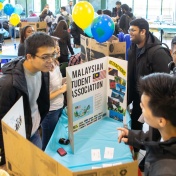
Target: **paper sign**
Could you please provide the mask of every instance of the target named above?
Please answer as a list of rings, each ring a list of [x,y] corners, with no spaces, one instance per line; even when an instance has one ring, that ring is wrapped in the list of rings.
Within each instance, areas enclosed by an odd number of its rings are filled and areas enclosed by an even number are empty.
[[[91,155],[92,161],[100,161],[101,159],[100,149],[92,149],[91,151]]]
[[[26,138],[25,122],[24,117],[23,99],[22,97],[21,97],[13,106],[4,117],[2,120],[4,122],[14,130],[18,132],[21,135]]]
[[[109,159],[113,159],[114,153],[114,148],[106,147],[105,146],[104,158]]]
[[[112,165],[113,164],[106,163],[102,165],[104,169],[106,167],[111,167]]]

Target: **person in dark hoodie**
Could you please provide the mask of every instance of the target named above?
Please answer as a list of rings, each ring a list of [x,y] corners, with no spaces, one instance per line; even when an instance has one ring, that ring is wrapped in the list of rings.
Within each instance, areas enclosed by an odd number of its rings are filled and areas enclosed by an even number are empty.
[[[67,62],[68,62],[68,57],[69,55],[68,48],[72,56],[73,54],[74,56],[74,52],[73,49],[71,45],[71,37],[68,31],[68,27],[66,22],[65,20],[61,20],[57,25],[56,28],[53,33],[53,36],[55,36],[59,38],[60,38],[59,41],[60,52],[61,56],[60,55],[59,61],[60,63]]]
[[[78,26],[77,25],[74,21],[71,26],[70,34],[73,36],[74,47],[76,48],[80,47],[81,42],[80,41],[81,36],[79,35],[84,35],[84,31]]]
[[[131,11],[130,12],[130,7],[126,4],[122,4],[121,7],[123,14],[120,18],[119,22],[119,26],[124,33],[124,34],[128,34],[129,25],[131,21],[135,19],[135,17]]]
[[[37,147],[42,148],[42,143],[38,129],[43,119],[49,111],[50,104],[49,95],[49,72],[52,68],[53,59],[57,57],[57,55],[55,52],[55,45],[54,41],[50,36],[45,33],[41,32],[37,32],[25,39],[25,56],[23,59],[22,57],[15,59],[10,62],[3,65],[2,70],[3,75],[0,79],[0,119],[2,119],[5,115],[11,108],[21,96],[23,96],[24,112],[25,121],[26,135],[27,139],[37,146]],[[0,124],[0,165],[3,165],[5,162],[5,157],[2,132],[2,127]]]
[[[141,18],[140,19],[136,19],[132,21],[131,21],[129,30],[130,38],[130,39],[132,43],[129,50],[128,51],[128,90],[127,103],[128,105],[132,103],[133,101],[133,106],[131,114],[131,128],[135,130],[141,130],[143,126],[143,123],[140,123],[138,120],[142,113],[142,111],[140,107],[140,95],[137,89],[138,85],[138,81],[140,77],[151,74],[152,73],[158,72],[162,72],[169,73],[170,71],[167,65],[171,62],[172,58],[170,54],[166,52],[166,50],[161,46],[161,42],[151,33],[149,31],[149,25],[148,23],[145,19]],[[160,139],[160,134],[159,136],[158,130],[152,129],[152,136],[153,134],[152,140],[156,141]],[[134,149],[136,157],[137,160],[137,157],[138,149]],[[151,62],[153,63],[149,63],[149,59]]]
[[[139,90],[142,95],[141,98],[141,107],[144,119],[146,123],[154,128],[158,129],[162,137],[162,141],[151,141],[150,136],[150,132],[145,132],[138,130],[129,130],[125,128],[118,128],[119,132],[119,136],[118,141],[120,142],[122,141],[128,144],[141,149],[146,148],[145,162],[145,166],[144,170],[145,176],[175,176],[176,174],[175,170],[176,156],[176,95],[176,77],[166,73],[154,73],[144,77],[140,79],[139,84]]]

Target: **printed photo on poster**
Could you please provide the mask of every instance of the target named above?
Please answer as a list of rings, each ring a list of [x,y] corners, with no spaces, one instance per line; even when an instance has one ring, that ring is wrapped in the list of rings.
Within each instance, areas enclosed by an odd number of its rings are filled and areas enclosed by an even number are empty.
[[[123,116],[125,115],[125,109],[120,106],[120,102],[118,101],[119,100],[111,97],[108,97],[108,104],[109,116],[112,118],[118,120],[116,119],[121,120],[119,119],[123,120]]]
[[[112,76],[118,76],[118,70],[114,69],[109,67],[108,70],[108,74]]]
[[[125,93],[115,90],[117,89],[112,89],[112,92],[111,97],[112,97],[119,100],[122,104],[124,100]]]
[[[93,113],[93,106],[92,108],[93,102],[93,97],[89,97],[89,98],[83,100],[75,103],[73,105],[73,121],[75,121],[80,120],[80,119],[85,117]]]
[[[115,80],[111,80],[111,78],[109,81],[110,89],[116,89],[116,85]]]

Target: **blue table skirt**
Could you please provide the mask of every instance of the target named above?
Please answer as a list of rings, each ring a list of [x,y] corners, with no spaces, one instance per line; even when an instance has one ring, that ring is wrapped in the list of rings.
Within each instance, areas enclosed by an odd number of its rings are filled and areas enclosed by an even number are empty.
[[[109,164],[124,163],[133,161],[131,152],[130,151],[129,146],[123,143],[119,144],[117,140],[118,134],[117,127],[122,127],[123,123],[110,118],[106,117],[102,120],[95,123],[87,128],[83,129],[74,134],[76,148],[80,149],[74,153],[71,150],[71,145],[62,145],[58,143],[60,138],[68,138],[68,119],[65,110],[56,126],[55,130],[49,142],[45,151],[47,154],[66,167],[73,171],[79,171],[92,169],[92,167],[103,167],[103,164]],[[100,149],[101,155],[101,160],[96,162],[91,160],[91,149]],[[105,147],[114,148],[114,155],[113,159],[105,159],[104,156]],[[62,157],[57,153],[57,149],[61,147],[67,151],[67,155]]]

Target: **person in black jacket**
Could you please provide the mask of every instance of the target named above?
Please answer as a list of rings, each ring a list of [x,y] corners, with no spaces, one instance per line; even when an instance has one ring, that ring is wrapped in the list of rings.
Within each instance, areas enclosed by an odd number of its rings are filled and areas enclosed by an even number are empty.
[[[57,26],[53,33],[53,36],[55,36],[61,39],[59,39],[60,55],[61,53],[59,60],[60,63],[67,62],[68,62],[68,57],[69,55],[68,48],[69,50],[72,56],[73,54],[74,56],[74,52],[73,49],[71,45],[71,40],[70,42],[71,38],[69,33],[68,30],[67,32],[68,28],[67,24],[65,20],[61,20],[57,25]]]
[[[49,10],[49,4],[46,4],[44,8],[45,9],[47,9],[47,14],[48,16],[52,16],[55,17],[55,16],[52,11]]]
[[[112,9],[112,17],[115,17],[116,18],[116,22],[118,22],[118,21],[122,15],[123,13],[121,9],[121,2],[119,1],[116,2],[116,7]]]
[[[139,90],[142,94],[141,99],[141,107],[145,122],[150,126],[159,130],[163,141],[158,142],[154,141],[151,141],[150,134],[149,132],[145,133],[143,131],[135,130],[130,130],[123,128],[118,128],[119,132],[120,132],[118,141],[120,142],[122,141],[137,148],[146,149],[145,162],[145,166],[144,170],[145,172],[145,176],[175,176],[176,174],[175,170],[176,156],[176,95],[176,77],[166,73],[154,73],[140,79],[139,84]]]
[[[81,28],[77,26],[75,22],[73,22],[71,26],[71,31],[70,32],[73,37],[74,46],[75,48],[80,47],[81,42],[80,41],[80,36],[81,34],[84,35],[84,32]]]
[[[139,78],[142,76],[149,75],[150,73],[161,72],[169,73],[170,71],[168,67],[168,65],[172,59],[171,55],[165,51],[164,47],[161,46],[161,42],[153,35],[149,32],[149,25],[148,23],[145,19],[142,18],[131,21],[129,30],[130,38],[130,39],[132,43],[128,52],[128,91],[127,103],[128,105],[132,103],[133,103],[133,106],[131,116],[132,123],[131,124],[131,128],[135,130],[141,130],[143,126],[143,123],[140,123],[138,120],[142,113],[142,111],[140,107],[140,97],[139,93],[137,89],[138,83]],[[159,140],[160,136],[158,132],[153,129],[154,133],[152,140]],[[140,151],[137,149],[135,149],[135,153],[136,152]]]
[[[24,112],[25,121],[26,137],[29,140],[34,144],[40,148],[42,148],[42,144],[40,136],[38,129],[43,119],[46,115],[48,113],[50,104],[49,101],[49,72],[52,68],[53,58],[57,57],[56,56],[55,51],[55,45],[54,41],[50,36],[45,33],[41,32],[36,32],[25,40],[25,45],[26,49],[24,58],[19,58],[15,59],[10,62],[3,65],[2,70],[3,75],[0,79],[0,119],[2,119],[5,115],[11,108],[21,96],[23,96]],[[0,165],[3,165],[5,162],[5,158],[3,142],[2,128],[0,124]]]

